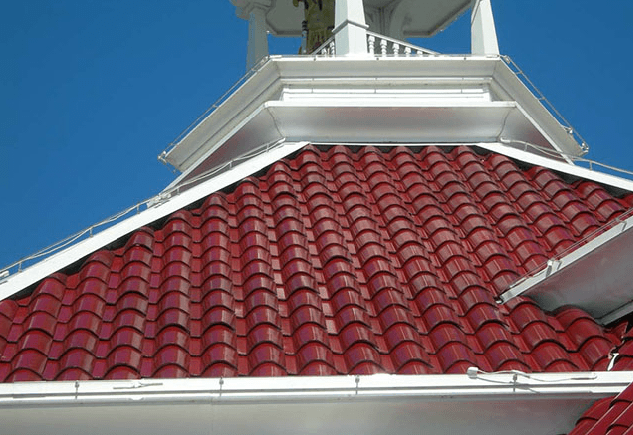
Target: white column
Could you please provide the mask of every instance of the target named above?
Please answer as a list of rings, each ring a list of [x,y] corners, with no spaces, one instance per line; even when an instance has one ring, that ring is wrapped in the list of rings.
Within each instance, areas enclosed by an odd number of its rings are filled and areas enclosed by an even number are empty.
[[[247,70],[249,70],[256,65],[258,61],[269,54],[266,19],[266,9],[261,5],[255,3],[250,10],[249,15],[249,32],[247,58]]]
[[[366,31],[368,28],[365,21],[364,5],[362,0],[336,0],[335,9],[335,26],[336,52],[337,56],[354,55],[367,55],[367,38]]]
[[[471,50],[472,54],[485,55],[499,55],[499,50],[494,20],[491,4],[491,0],[474,0],[473,5],[471,21]]]

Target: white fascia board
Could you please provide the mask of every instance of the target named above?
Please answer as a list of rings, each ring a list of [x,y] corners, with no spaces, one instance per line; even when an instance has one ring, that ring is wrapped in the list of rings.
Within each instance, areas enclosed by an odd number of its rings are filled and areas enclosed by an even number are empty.
[[[369,101],[359,98],[354,101],[341,102],[336,105],[331,102],[269,102],[267,107],[276,119],[277,127],[283,136],[291,140],[306,138],[311,141],[374,142],[417,143],[452,143],[496,140],[502,121],[517,107],[512,102],[492,102],[464,101],[458,102],[428,101],[423,105],[419,102],[403,100],[397,106],[391,101],[378,101],[373,98]]]
[[[559,259],[550,260],[544,269],[516,283],[500,296],[500,301],[505,302],[519,295],[526,295],[533,299],[545,310],[552,311],[563,306],[574,306],[582,308],[599,322],[605,324],[616,320],[621,316],[628,314],[633,307],[633,289],[631,285],[630,266],[633,262],[633,230],[633,217],[629,217],[598,236]]]
[[[592,372],[588,373],[548,373],[526,376],[510,373],[467,375],[428,375],[414,376],[392,375],[315,377],[197,379],[156,379],[121,381],[36,382],[0,384],[0,418],[7,433],[47,434],[51,433],[84,434],[134,433],[138,435],[184,433],[198,434],[216,433],[278,435],[303,433],[356,434],[370,435],[394,432],[401,434],[443,433],[501,435],[510,432],[518,435],[567,433],[586,409],[597,399],[618,394],[633,381],[633,372]]]
[[[603,324],[608,324],[633,311],[633,290],[630,285],[629,265],[633,263],[633,252],[630,248],[633,244],[633,217],[625,217],[623,221],[617,223],[611,228],[563,257],[552,261],[542,270],[517,282],[499,297],[504,303],[519,295],[526,295],[537,301],[542,308],[551,311],[566,305],[581,307]],[[541,156],[499,143],[495,144],[480,143],[477,146],[535,166],[541,166],[560,173],[583,179],[590,180],[608,187],[629,192],[633,191],[633,180],[622,178],[564,162]]]
[[[162,192],[168,192],[172,190],[205,172],[260,151],[275,143],[286,140],[277,127],[275,118],[266,109],[266,103],[258,108],[245,119],[235,126],[204,153],[202,148],[188,158],[197,158],[179,176],[166,187]]]
[[[24,270],[8,276],[0,282],[0,301],[12,296],[36,283],[50,275],[71,265],[96,251],[109,245],[138,229],[192,204],[210,194],[231,185],[289,155],[305,146],[307,142],[287,143],[264,152],[245,161],[181,193],[172,192],[170,198],[163,195],[157,196],[154,204],[136,215],[128,218],[97,234],[51,256]]]

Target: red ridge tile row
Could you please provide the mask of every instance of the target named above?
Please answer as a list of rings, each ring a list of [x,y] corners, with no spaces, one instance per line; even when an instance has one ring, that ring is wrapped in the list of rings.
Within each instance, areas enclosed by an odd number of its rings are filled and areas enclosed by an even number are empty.
[[[201,206],[171,214],[159,228],[143,228],[133,233],[120,249],[95,252],[75,274],[55,274],[42,281],[30,296],[0,302],[0,381],[242,376],[325,375],[356,373],[463,373],[473,365],[485,370],[564,371],[605,369],[615,346],[626,347],[617,333],[604,330],[587,314],[573,307],[548,315],[525,297],[500,306],[495,300],[511,283],[630,207],[590,181],[568,183],[543,168],[522,169],[506,157],[494,153],[482,155],[465,146],[447,151],[435,147],[390,149],[334,147],[326,151],[309,146],[294,157],[276,163],[263,175],[242,180],[232,191],[211,194]],[[615,368],[632,365],[623,356]]]

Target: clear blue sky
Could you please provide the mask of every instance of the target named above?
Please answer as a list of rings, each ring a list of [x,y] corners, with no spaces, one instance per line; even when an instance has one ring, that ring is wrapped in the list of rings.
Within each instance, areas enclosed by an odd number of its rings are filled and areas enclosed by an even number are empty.
[[[28,0],[4,3],[0,17],[0,223],[0,268],[161,191],[175,176],[155,156],[244,73],[247,23],[235,17],[234,9],[228,0],[135,0]],[[633,141],[629,132],[633,111],[630,104],[633,93],[629,61],[633,37],[630,30],[633,2],[622,0],[601,3],[590,0],[492,0],[501,51],[512,56],[533,81],[591,145],[590,158],[633,171]],[[441,52],[462,53],[469,51],[468,16],[434,40],[424,41],[424,45]],[[272,40],[273,53],[296,53],[298,41]]]

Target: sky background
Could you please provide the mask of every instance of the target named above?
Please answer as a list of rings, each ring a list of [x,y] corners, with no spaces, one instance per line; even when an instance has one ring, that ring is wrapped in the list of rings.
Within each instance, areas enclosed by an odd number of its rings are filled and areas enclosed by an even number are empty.
[[[229,0],[97,0],[24,0],[20,2],[4,2],[0,19],[0,258],[0,268],[159,193],[175,176],[168,167],[158,162],[155,156],[245,73],[247,22],[237,18]],[[630,68],[632,1],[626,0],[599,2],[592,0],[492,0],[501,52],[510,55],[591,146],[588,158],[633,171],[633,141],[629,132],[633,113],[630,102],[633,92]],[[468,53],[470,48],[469,16],[464,17],[436,38],[416,43],[444,53]],[[271,53],[296,54],[299,40],[271,38]]]

